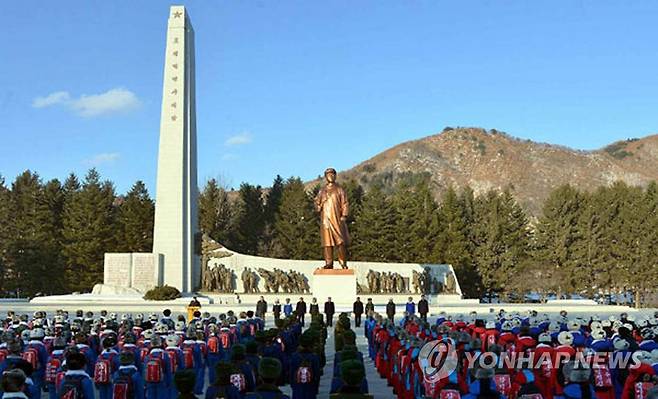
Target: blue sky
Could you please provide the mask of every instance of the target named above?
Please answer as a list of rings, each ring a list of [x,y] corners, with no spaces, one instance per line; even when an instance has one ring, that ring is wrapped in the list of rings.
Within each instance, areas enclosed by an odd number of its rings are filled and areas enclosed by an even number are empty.
[[[439,132],[445,126],[478,126],[506,131],[515,136],[588,150],[616,140],[658,133],[658,2],[648,1],[359,1],[186,1],[196,33],[199,180],[219,176],[232,187],[244,181],[268,186],[275,174],[313,178],[330,165],[343,170],[395,144]],[[154,1],[24,1],[3,3],[3,39],[0,44],[0,173],[10,181],[24,169],[36,170],[45,178],[64,178],[71,170],[82,175],[91,165],[116,183],[119,192],[125,192],[136,179],[145,180],[153,194],[156,171],[163,61],[169,3]]]

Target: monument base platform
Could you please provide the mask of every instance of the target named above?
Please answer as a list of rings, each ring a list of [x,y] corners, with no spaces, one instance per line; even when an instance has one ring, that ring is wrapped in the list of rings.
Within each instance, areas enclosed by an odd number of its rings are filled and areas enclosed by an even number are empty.
[[[335,304],[351,304],[357,296],[357,281],[355,271],[351,269],[318,269],[313,272],[313,280],[312,287],[313,297],[317,298],[319,303],[324,303],[330,296]]]

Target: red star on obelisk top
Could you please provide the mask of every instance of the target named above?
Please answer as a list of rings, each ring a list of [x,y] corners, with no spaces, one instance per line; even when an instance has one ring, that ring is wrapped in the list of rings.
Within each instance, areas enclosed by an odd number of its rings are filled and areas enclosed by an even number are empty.
[[[182,16],[182,12],[178,11],[176,11],[173,13],[173,17],[176,18],[180,18]]]

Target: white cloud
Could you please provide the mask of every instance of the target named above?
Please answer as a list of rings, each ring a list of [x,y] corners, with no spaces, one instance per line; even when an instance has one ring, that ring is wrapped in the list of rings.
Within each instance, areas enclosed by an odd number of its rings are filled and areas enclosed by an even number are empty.
[[[251,143],[253,140],[252,135],[248,132],[244,132],[237,134],[230,137],[225,141],[225,145],[228,146],[232,146],[243,145]]]
[[[76,99],[72,99],[67,91],[62,91],[56,92],[44,97],[36,97],[33,102],[33,107],[40,108],[58,105],[62,105],[69,109],[78,115],[84,117],[92,117],[114,113],[120,113],[130,111],[139,107],[142,104],[135,94],[129,90],[122,88],[115,88],[99,94],[83,95]]]
[[[112,163],[120,158],[120,154],[115,152],[113,153],[103,153],[97,154],[91,158],[84,161],[85,164],[91,166],[98,166],[102,164]]]
[[[66,103],[70,100],[70,96],[68,92],[64,91],[59,91],[50,94],[44,97],[37,97],[33,100],[33,104],[32,104],[34,108],[41,108],[59,104]]]

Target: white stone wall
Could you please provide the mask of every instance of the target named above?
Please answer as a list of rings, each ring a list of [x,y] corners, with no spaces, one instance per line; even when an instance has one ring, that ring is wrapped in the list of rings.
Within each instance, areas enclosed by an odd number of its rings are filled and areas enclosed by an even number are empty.
[[[221,264],[234,271],[236,279],[236,292],[243,293],[243,287],[241,276],[244,269],[249,268],[256,272],[259,267],[267,270],[280,269],[284,271],[291,270],[305,274],[312,289],[313,271],[325,263],[321,260],[293,260],[269,258],[240,254],[223,248],[218,251],[231,253],[233,255],[226,257],[211,258],[209,262],[210,267]],[[348,263],[349,268],[355,270],[358,284],[367,285],[366,276],[370,270],[381,272],[396,272],[412,281],[412,271],[422,272],[425,267],[430,267],[431,275],[445,284],[447,274],[454,273],[452,265],[440,264],[398,263],[364,262],[354,261]],[[259,289],[264,293],[264,282],[262,278],[259,282]],[[457,280],[456,283],[457,294],[461,295],[462,291]]]
[[[144,292],[156,286],[162,285],[162,277],[163,259],[162,255],[150,253],[105,253],[104,258],[104,280],[103,285],[108,287],[131,288]]]

